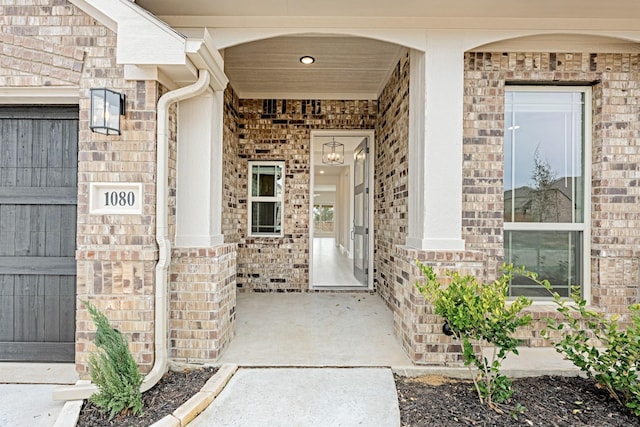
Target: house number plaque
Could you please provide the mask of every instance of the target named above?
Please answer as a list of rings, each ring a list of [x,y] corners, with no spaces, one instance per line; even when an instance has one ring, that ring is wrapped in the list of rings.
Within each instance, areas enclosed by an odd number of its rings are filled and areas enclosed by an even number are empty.
[[[90,213],[98,215],[112,214],[116,214],[120,215],[124,214],[139,215],[142,213],[142,183],[90,183]]]

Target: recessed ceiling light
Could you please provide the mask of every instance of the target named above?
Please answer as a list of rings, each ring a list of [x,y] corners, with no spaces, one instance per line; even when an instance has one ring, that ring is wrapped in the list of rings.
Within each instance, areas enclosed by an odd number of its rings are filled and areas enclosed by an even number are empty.
[[[300,62],[306,65],[309,65],[314,63],[316,59],[311,56],[303,56],[299,59],[300,61]]]
[[[319,172],[320,174],[324,174],[326,172],[324,170],[320,170]]]

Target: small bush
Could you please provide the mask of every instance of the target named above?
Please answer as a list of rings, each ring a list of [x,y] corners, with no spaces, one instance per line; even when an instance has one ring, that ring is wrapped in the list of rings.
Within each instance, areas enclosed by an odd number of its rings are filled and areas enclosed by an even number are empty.
[[[425,285],[418,284],[418,289],[434,306],[435,313],[444,318],[453,336],[462,342],[464,364],[469,367],[479,399],[490,407],[495,408],[495,404],[507,401],[513,394],[510,379],[499,372],[503,361],[509,353],[518,354],[519,340],[512,336],[518,327],[528,325],[531,321],[530,314],[522,315],[521,311],[532,303],[530,299],[519,297],[507,305],[508,285],[514,273],[513,267],[503,265],[503,274],[493,283],[479,284],[474,276],[462,276],[458,273],[447,271],[446,275],[451,279],[447,286],[442,286],[432,268],[418,263],[426,279]],[[483,344],[489,344],[493,349],[490,361],[484,356],[481,348]],[[479,370],[477,377],[471,369],[472,364]]]
[[[547,319],[548,329],[542,331],[545,338],[549,339],[549,330],[561,331],[563,337],[553,344],[555,349],[562,354],[590,377],[594,379],[609,392],[614,399],[631,410],[636,416],[640,416],[640,386],[638,382],[638,373],[640,369],[640,303],[629,306],[631,321],[625,330],[620,329],[618,323],[619,315],[608,317],[604,314],[587,309],[586,301],[582,298],[578,289],[574,289],[570,300],[566,300],[553,290],[548,281],[538,281],[536,276],[532,275],[533,279],[544,286],[553,295],[557,310],[562,315],[561,320]],[[599,343],[594,342],[594,337]]]
[[[142,395],[140,389],[143,379],[129,350],[126,339],[120,332],[110,326],[107,317],[87,301],[83,303],[92,317],[97,329],[95,339],[95,345],[102,350],[89,355],[89,368],[92,380],[98,387],[99,391],[90,397],[91,401],[104,412],[109,412],[110,420],[116,415],[129,410],[134,414],[138,415],[142,413]]]

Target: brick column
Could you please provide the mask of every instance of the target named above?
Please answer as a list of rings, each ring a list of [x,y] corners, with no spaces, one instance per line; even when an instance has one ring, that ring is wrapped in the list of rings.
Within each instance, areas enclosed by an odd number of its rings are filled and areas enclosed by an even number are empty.
[[[394,309],[394,329],[410,359],[417,364],[453,365],[462,363],[461,345],[442,333],[443,319],[433,313],[433,307],[417,289],[416,284],[424,280],[422,273],[417,265],[416,261],[433,267],[438,275],[444,280],[444,270],[454,270],[462,274],[469,274],[474,275],[480,280],[484,280],[486,268],[486,257],[482,252],[472,251],[431,251],[419,250],[405,246],[396,246],[396,255],[394,267],[394,299],[398,305]]]
[[[190,363],[201,363],[215,361],[221,354],[233,336],[235,327],[236,287],[236,244],[224,244],[212,248],[174,249],[170,275],[170,358],[175,361]]]

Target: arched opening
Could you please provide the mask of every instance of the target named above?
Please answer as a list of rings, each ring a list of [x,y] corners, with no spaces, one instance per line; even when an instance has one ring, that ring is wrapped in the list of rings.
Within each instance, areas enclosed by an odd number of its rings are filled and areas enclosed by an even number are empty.
[[[527,52],[586,52],[595,53],[604,52],[627,53],[638,53],[640,49],[638,45],[639,41],[630,40],[618,37],[611,37],[594,34],[570,33],[546,33],[542,34],[535,34],[519,35],[512,37],[491,41],[486,41],[482,45],[469,49],[469,51],[482,52],[508,52],[512,51]]]
[[[232,360],[255,364],[351,364],[364,365],[387,364],[407,357],[394,337],[390,290],[379,291],[380,283],[392,274],[392,265],[383,280],[373,254],[392,250],[388,243],[403,244],[405,239],[396,230],[406,229],[404,217],[392,225],[392,210],[406,204],[406,196],[395,194],[392,188],[395,172],[407,169],[408,145],[407,139],[409,67],[408,50],[402,46],[366,38],[340,35],[303,34],[270,38],[233,46],[224,50],[225,72],[231,83],[225,95],[224,181],[225,191],[223,226],[225,241],[237,244],[237,309],[236,336],[221,360]],[[340,185],[333,186],[333,203],[319,204],[333,207],[333,217],[340,225],[323,231],[333,237],[332,250],[340,242],[346,253],[351,253],[351,268],[355,270],[358,250],[368,252],[367,260],[360,263],[360,271],[369,276],[354,283],[326,283],[314,287],[312,271],[332,268],[325,259],[313,265],[314,251],[314,196],[331,186],[319,173],[335,170],[342,178]],[[382,149],[371,152],[367,165],[369,184],[357,196],[355,148],[364,139]],[[333,139],[348,146],[339,165],[322,164],[322,154],[314,153],[314,141],[320,144]],[[359,200],[371,200],[365,224],[355,220]],[[247,350],[253,345],[264,345],[265,335],[273,341],[274,353]],[[314,64],[303,64],[299,59],[307,54],[315,59]],[[343,345],[356,339],[363,344],[356,349]],[[378,214],[389,217],[388,221],[379,221]],[[350,293],[334,293],[337,287]],[[391,340],[380,346],[380,338]],[[373,222],[386,224],[377,229]]]

